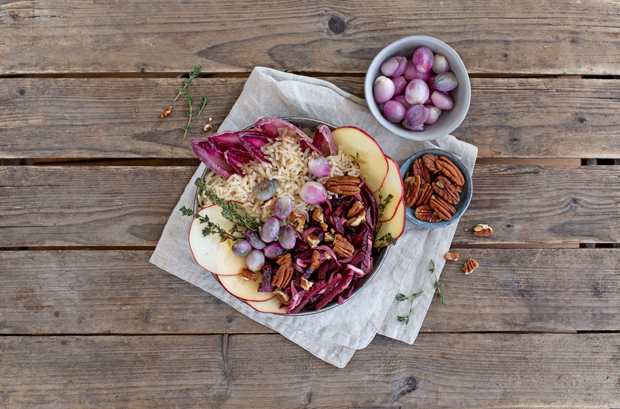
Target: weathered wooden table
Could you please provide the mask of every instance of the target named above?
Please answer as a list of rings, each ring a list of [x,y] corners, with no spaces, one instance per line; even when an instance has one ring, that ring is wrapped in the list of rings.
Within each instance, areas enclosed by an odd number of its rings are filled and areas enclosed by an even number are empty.
[[[0,1],[0,408],[119,407],[129,408],[178,407],[495,407],[620,407],[620,253],[614,243],[620,242],[620,166],[613,166],[620,153],[620,7],[618,0],[544,1],[340,2],[154,1]],[[431,35],[447,42],[461,55],[472,77],[472,103],[467,119],[453,134],[479,147],[479,158],[474,175],[475,195],[453,241],[462,258],[477,258],[482,267],[465,277],[457,264],[447,265],[441,278],[448,304],[433,303],[414,346],[379,336],[340,371],[200,290],[147,263],[169,214],[197,165],[188,140],[200,136],[207,117],[213,117],[214,132],[238,96],[252,67],[259,65],[326,78],[346,90],[361,96],[364,71],[377,51],[397,38],[415,34]],[[183,81],[175,78],[200,63],[204,72],[187,94],[212,96],[206,111],[182,142],[184,99],[175,102],[172,116],[163,121],[158,115],[172,100]],[[490,223],[496,234],[478,239],[469,231],[478,222]]]

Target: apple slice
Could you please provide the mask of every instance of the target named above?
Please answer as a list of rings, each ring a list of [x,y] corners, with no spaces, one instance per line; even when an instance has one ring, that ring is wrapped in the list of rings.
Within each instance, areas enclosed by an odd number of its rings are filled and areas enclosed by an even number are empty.
[[[377,192],[383,184],[389,168],[387,159],[379,145],[373,138],[359,128],[349,126],[338,128],[332,132],[333,139],[337,145],[341,145],[345,153],[357,158],[364,162],[359,164],[361,176],[365,179],[365,183],[373,193]]]
[[[394,241],[395,240],[402,235],[405,227],[405,215],[406,215],[404,202],[400,199],[396,212],[392,218],[388,221],[383,222],[376,235],[376,241],[377,241],[389,233],[392,237]]]
[[[390,193],[393,197],[384,209],[381,221],[387,221],[392,219],[396,213],[399,203],[402,202],[404,194],[404,187],[399,168],[395,161],[391,158],[386,156],[389,167],[386,177],[380,189],[375,195],[375,199],[380,203],[379,194],[384,200]]]
[[[204,226],[195,216],[189,231],[189,245],[195,260],[202,268],[215,274],[225,276],[233,276],[239,274],[242,269],[246,267],[245,258],[239,258],[232,253],[232,244],[229,239],[221,243],[221,238],[218,234],[213,234],[206,236],[201,235]],[[233,223],[221,215],[222,209],[216,205],[211,205],[202,209],[197,213],[203,216],[208,216],[211,221],[218,224],[223,230],[229,230],[233,227]]]
[[[245,279],[241,274],[230,276],[219,275],[218,279],[224,288],[232,295],[238,298],[240,298],[246,301],[254,301],[261,302],[266,301],[274,297],[274,292],[258,292],[259,283],[262,282],[262,275],[259,271],[257,274],[257,281]]]
[[[283,308],[280,308],[281,303],[280,300],[275,297],[267,301],[260,302],[250,301],[245,301],[248,305],[257,311],[265,313],[269,313],[273,314],[284,315],[288,313],[288,306],[284,306]]]

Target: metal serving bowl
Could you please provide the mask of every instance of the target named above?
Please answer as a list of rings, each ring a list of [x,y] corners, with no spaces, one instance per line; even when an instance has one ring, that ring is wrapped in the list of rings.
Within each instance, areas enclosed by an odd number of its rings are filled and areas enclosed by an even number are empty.
[[[370,280],[375,276],[380,269],[386,257],[389,250],[389,246],[373,252],[374,265],[373,268],[365,278],[363,282],[363,285],[355,290],[348,299],[344,300],[345,303],[351,299],[365,288]],[[326,122],[314,119],[293,117],[284,117],[283,119],[291,123],[301,129],[307,128],[314,132],[315,132],[318,125],[325,125],[333,131],[337,127]],[[305,315],[310,315],[330,310],[339,306],[338,301],[333,301],[328,304],[318,311],[302,311],[292,315],[298,316]],[[195,197],[194,210],[197,213],[200,209],[199,197],[201,193],[201,189],[197,188]],[[207,173],[211,171],[208,167],[202,175],[203,180]],[[249,126],[243,129],[245,130],[252,129],[254,126]],[[217,279],[218,275],[213,275]]]

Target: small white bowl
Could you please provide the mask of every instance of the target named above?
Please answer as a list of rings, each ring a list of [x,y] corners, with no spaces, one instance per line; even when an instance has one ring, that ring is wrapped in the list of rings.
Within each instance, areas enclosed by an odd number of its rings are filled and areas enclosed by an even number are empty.
[[[427,36],[411,36],[400,39],[382,49],[372,61],[367,71],[364,86],[365,97],[370,110],[379,123],[391,132],[404,138],[417,141],[426,141],[439,139],[449,134],[460,125],[468,112],[471,96],[471,88],[467,71],[459,55],[447,44],[435,38]],[[374,101],[373,88],[375,79],[382,75],[380,71],[381,64],[388,58],[399,55],[405,56],[408,60],[412,58],[414,51],[421,46],[426,46],[435,53],[443,54],[447,59],[451,70],[457,77],[459,85],[449,94],[454,101],[454,108],[450,110],[444,110],[436,123],[427,126],[425,131],[417,132],[407,130],[400,125],[387,121],[380,112],[378,104]]]

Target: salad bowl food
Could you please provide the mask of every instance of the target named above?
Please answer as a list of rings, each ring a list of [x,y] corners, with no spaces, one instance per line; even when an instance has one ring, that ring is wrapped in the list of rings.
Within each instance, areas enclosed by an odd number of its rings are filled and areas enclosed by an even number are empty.
[[[207,168],[202,177],[196,180],[197,192],[193,210],[182,208],[184,214],[194,216],[189,235],[190,247],[197,263],[213,274],[228,292],[258,311],[276,314],[303,315],[329,310],[345,302],[360,291],[379,269],[391,244],[403,233],[405,220],[402,180],[396,163],[385,155],[374,139],[358,128],[334,126],[320,121],[302,118],[267,118],[259,118],[253,126],[237,132],[223,132],[192,141],[192,148]]]

